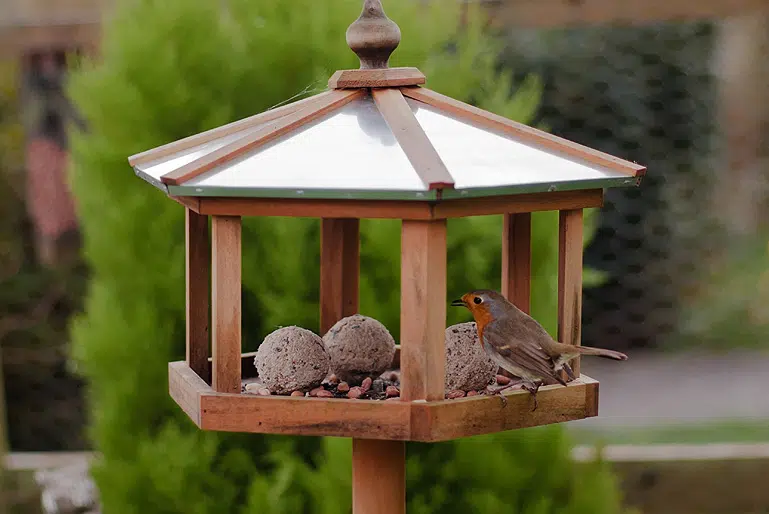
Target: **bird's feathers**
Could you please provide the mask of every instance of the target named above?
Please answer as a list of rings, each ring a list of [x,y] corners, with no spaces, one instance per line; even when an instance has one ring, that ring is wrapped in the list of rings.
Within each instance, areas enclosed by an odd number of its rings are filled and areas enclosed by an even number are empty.
[[[530,376],[522,377],[531,380],[531,375],[542,380],[550,379],[565,386],[565,382],[554,370],[553,362],[548,353],[544,351],[542,347],[536,343],[536,338],[530,335],[531,327],[526,325],[522,325],[509,318],[501,318],[493,321],[486,326],[483,331],[484,345],[488,345],[506,361]],[[510,373],[516,374],[514,370],[508,369]],[[502,368],[507,367],[498,362]]]

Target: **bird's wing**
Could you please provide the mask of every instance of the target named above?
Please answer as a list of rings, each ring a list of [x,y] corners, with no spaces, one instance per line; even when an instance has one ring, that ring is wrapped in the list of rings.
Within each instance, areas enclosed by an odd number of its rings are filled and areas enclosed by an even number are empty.
[[[498,354],[516,366],[534,375],[539,376],[543,379],[549,378],[564,385],[563,379],[555,372],[553,362],[548,354],[537,341],[538,337],[533,337],[531,331],[509,319],[497,319],[487,325],[483,331],[484,342],[492,346]]]

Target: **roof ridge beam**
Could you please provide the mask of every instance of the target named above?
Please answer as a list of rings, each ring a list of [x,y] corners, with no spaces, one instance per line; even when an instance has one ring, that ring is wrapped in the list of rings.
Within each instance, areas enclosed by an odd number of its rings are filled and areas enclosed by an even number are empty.
[[[167,157],[172,155],[218,139],[285,116],[307,107],[327,97],[331,91],[324,91],[322,93],[275,108],[202,132],[166,144],[131,156],[128,160],[132,167]]]
[[[395,88],[385,88],[383,89],[372,89],[372,95],[377,107],[420,178],[429,190],[448,188],[454,188],[454,180],[441,158],[414,115],[400,90]]]
[[[256,149],[322,116],[335,110],[364,95],[364,90],[333,90],[316,102],[310,102],[305,107],[285,116],[278,118],[274,122],[223,147],[199,158],[185,165],[162,176],[161,180],[164,184],[178,186],[224,163],[234,159],[245,153]]]

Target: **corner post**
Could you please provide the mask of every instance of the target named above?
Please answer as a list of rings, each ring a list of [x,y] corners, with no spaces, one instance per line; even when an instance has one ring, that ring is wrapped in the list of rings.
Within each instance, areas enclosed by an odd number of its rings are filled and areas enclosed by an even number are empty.
[[[564,344],[581,345],[582,280],[583,254],[583,209],[560,210],[559,221],[558,314],[558,340]],[[573,372],[577,378],[580,373],[580,360],[577,356],[571,365]]]
[[[431,401],[442,400],[445,396],[445,345],[446,309],[446,219],[426,221],[402,220],[401,276],[401,399],[405,401],[424,400]]]
[[[502,256],[502,278],[501,291],[503,295],[525,313],[530,314],[531,278],[531,213],[519,213],[517,214],[505,214],[503,221]]]
[[[241,268],[242,259],[241,248],[241,218],[237,216],[212,216],[212,348],[212,387],[216,392],[241,393],[241,289],[242,285]]]
[[[209,350],[209,331],[210,327],[209,310],[209,287],[211,255],[209,237],[208,217],[197,213],[189,208],[185,208],[185,221],[186,243],[185,247],[186,285],[186,361],[188,366],[205,381],[210,383],[210,368],[208,364]]]

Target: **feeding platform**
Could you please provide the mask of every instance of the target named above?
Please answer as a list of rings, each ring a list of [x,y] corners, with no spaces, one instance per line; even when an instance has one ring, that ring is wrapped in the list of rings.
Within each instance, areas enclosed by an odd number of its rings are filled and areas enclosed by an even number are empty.
[[[404,441],[438,441],[597,416],[598,382],[579,373],[579,361],[571,365],[577,378],[566,386],[544,386],[538,393],[539,407],[533,411],[529,392],[505,392],[506,404],[493,395],[445,399],[446,247],[447,218],[503,214],[501,292],[524,312],[529,312],[531,269],[531,212],[559,210],[558,341],[579,345],[582,286],[583,208],[601,207],[605,188],[638,186],[646,168],[513,121],[425,88],[426,77],[416,68],[389,68],[389,58],[401,39],[398,27],[384,15],[379,0],[365,0],[362,14],[347,30],[347,42],[360,58],[361,69],[336,71],[325,92],[129,157],[136,174],[186,207],[186,359],[169,365],[170,395],[200,428],[207,430],[353,438],[354,513],[403,512]],[[245,216],[291,216],[321,218],[320,334],[324,333],[340,319],[358,313],[360,218],[401,219],[400,345],[393,364],[400,372],[400,398],[393,401],[242,394],[241,381],[256,374],[252,354],[241,354],[241,219]]]

